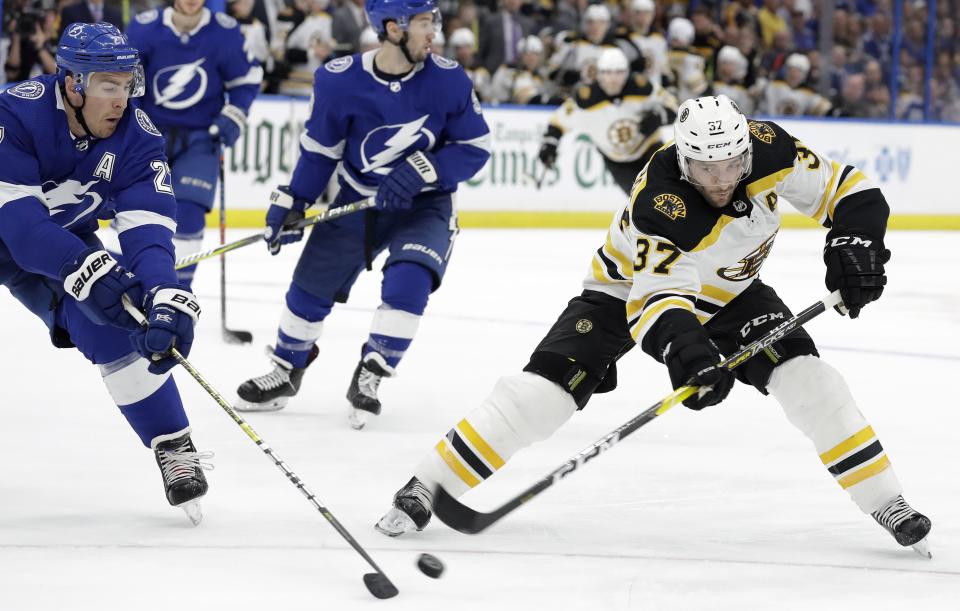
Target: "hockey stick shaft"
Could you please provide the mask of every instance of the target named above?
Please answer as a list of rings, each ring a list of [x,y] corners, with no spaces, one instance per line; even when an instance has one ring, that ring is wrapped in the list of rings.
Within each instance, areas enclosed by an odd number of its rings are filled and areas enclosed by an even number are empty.
[[[369,198],[324,211],[314,216],[302,219],[284,228],[290,230],[305,228],[321,222],[331,221],[346,215],[371,208],[375,206],[374,199]],[[259,242],[263,241],[265,233],[261,232],[220,246],[183,257],[174,262],[177,270],[201,261]]]
[[[475,534],[487,528],[605,451],[611,448],[621,440],[692,395],[696,394],[700,387],[690,386],[681,386],[644,411],[572,457],[559,467],[490,513],[478,512],[461,503],[440,486],[437,490],[433,509],[438,518],[450,527],[466,534]],[[723,361],[721,365],[731,371],[772,345],[831,307],[842,303],[839,291],[835,291],[778,326],[760,338]]]
[[[230,343],[247,343],[252,341],[253,337],[250,331],[229,329],[227,325],[226,268],[226,255],[220,254],[220,310],[221,330],[224,340]],[[226,218],[225,195],[226,183],[224,149],[220,146],[219,169],[219,243],[222,247],[225,243],[226,231]]]
[[[323,516],[333,527],[363,558],[381,577],[372,587],[365,575],[364,580],[371,592],[379,598],[388,598],[396,594],[396,589],[382,570],[365,550],[337,519],[275,451],[233,408],[227,401],[176,348],[170,348],[170,354],[196,381],[280,470],[287,478]],[[143,313],[136,308],[125,295],[123,299],[124,309],[140,324],[146,327],[147,323]],[[378,595],[374,588],[392,588],[392,595],[389,589],[381,590],[381,594],[391,594],[387,596]]]

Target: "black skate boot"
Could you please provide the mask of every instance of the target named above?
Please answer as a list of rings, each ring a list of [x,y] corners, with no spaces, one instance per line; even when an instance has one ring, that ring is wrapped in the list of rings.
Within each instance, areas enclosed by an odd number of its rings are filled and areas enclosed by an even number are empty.
[[[382,406],[377,394],[379,384],[384,377],[393,377],[394,371],[379,353],[370,352],[358,363],[346,396],[351,405],[349,420],[354,429],[361,430],[365,425],[370,414],[379,415]]]
[[[292,364],[277,356],[272,347],[268,346],[266,352],[268,357],[273,363],[273,370],[266,374],[248,380],[238,387],[237,392],[239,399],[235,406],[236,410],[245,412],[264,411],[276,411],[281,409],[286,405],[289,398],[297,394],[305,371],[316,358],[319,352],[318,346],[314,345],[303,368],[295,368]]]
[[[915,551],[928,558],[932,557],[926,538],[932,527],[930,519],[909,506],[900,494],[882,508],[871,514],[878,523],[893,535],[898,544],[905,546],[912,546]]]
[[[154,438],[151,443],[164,483],[166,497],[170,505],[184,509],[193,524],[199,524],[202,519],[202,511],[197,500],[208,492],[208,486],[203,470],[214,468],[210,463],[200,462],[214,457],[212,452],[197,452],[187,430]]]
[[[417,477],[413,477],[408,483],[395,494],[393,501],[393,505],[383,517],[375,525],[376,530],[388,536],[395,537],[407,532],[420,531],[428,524],[431,518],[432,494],[421,482]]]

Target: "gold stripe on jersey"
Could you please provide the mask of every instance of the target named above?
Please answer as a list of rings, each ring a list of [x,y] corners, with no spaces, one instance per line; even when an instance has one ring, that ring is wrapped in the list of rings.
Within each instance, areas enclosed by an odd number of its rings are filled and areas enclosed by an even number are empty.
[[[720,237],[720,235],[725,227],[737,218],[725,215],[721,215],[708,235],[707,235],[690,251],[696,252],[705,250],[714,244]]]
[[[833,190],[835,183],[841,167],[837,162],[831,161],[832,173],[826,189],[823,194],[820,205],[818,207],[813,217],[817,221],[822,223],[824,219],[823,215],[827,205],[828,197]]]
[[[759,194],[774,188],[777,184],[781,182],[794,171],[794,167],[792,166],[781,170],[754,181],[746,185],[746,194],[751,198]]]
[[[844,490],[850,487],[882,472],[890,466],[890,461],[884,453],[879,459],[868,465],[854,472],[849,475],[838,480],[838,482]]]
[[[645,308],[647,304],[652,298],[657,297],[674,296],[682,298],[685,294],[691,298],[696,300],[697,294],[691,291],[675,288],[671,288],[667,293],[659,292],[648,294],[642,298],[629,300],[626,305],[627,319],[632,320]]]
[[[449,443],[445,437],[435,447],[435,449],[442,459],[453,472],[468,486],[472,488],[478,485],[481,480],[474,476],[460,460],[451,450],[448,446]]]
[[[842,456],[862,445],[867,441],[876,437],[871,425],[869,425],[844,440],[828,451],[820,454],[820,458],[824,465],[832,463]]]
[[[710,285],[702,285],[700,291],[701,294],[714,300],[721,302],[724,306],[734,299],[736,295],[721,288]]]
[[[630,330],[633,339],[639,344],[642,338],[653,323],[666,311],[670,309],[677,308],[683,309],[692,313],[694,308],[692,303],[685,299],[677,297],[670,297],[658,301],[647,309],[646,309],[637,322],[632,324]]]
[[[633,263],[612,244],[612,229],[608,232],[605,244],[601,247],[600,251],[594,255],[591,266],[594,279],[600,282],[608,284],[613,283],[621,283],[625,281],[629,281],[633,275]],[[622,279],[614,278],[607,273],[608,263],[613,263],[616,270],[622,277]],[[601,256],[601,251],[607,258],[606,260]]]
[[[458,424],[456,428],[460,430],[474,447],[494,470],[499,469],[506,463],[489,444],[483,439],[466,419],[462,419]]]
[[[831,199],[828,210],[828,217],[833,219],[836,205],[853,187],[868,178],[860,171],[856,170],[849,174],[840,187],[839,185],[836,193]]]

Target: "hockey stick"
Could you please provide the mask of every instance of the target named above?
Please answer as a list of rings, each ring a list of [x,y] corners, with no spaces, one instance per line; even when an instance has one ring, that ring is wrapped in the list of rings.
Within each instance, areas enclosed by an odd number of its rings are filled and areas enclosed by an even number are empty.
[[[302,219],[284,228],[284,230],[294,230],[308,227],[317,223],[329,221],[359,211],[368,209],[375,206],[374,198],[369,198],[324,211],[314,216]],[[178,259],[175,263],[175,268],[179,269],[210,258],[262,241],[266,232],[261,232],[205,251],[201,251]]]
[[[453,529],[466,534],[475,534],[484,530],[538,495],[545,490],[616,444],[621,440],[682,401],[698,392],[699,386],[681,386],[673,392],[576,455],[533,485],[491,512],[479,512],[461,503],[439,485],[436,491],[432,509],[440,520]],[[778,326],[765,335],[723,361],[721,366],[732,370],[830,308],[842,303],[839,291],[835,291]]]
[[[524,171],[524,176],[535,183],[535,189],[540,190],[543,182],[545,180],[548,169],[546,165],[543,165],[543,171],[540,177],[538,179],[530,173]]]
[[[225,254],[220,254],[220,298],[221,330],[223,339],[228,343],[237,344],[251,343],[253,339],[252,333],[244,330],[234,330],[227,327],[226,308],[226,263]],[[221,145],[220,149],[219,168],[220,190],[219,197],[219,242],[222,247],[225,243],[226,217],[225,202],[225,165],[223,148]]]
[[[363,582],[372,595],[380,599],[392,598],[398,594],[398,590],[376,563],[347,530],[307,487],[300,478],[231,406],[221,394],[208,383],[205,379],[176,348],[171,348],[170,353],[174,358],[198,383],[286,476],[289,480],[323,516],[333,527],[366,561],[376,572],[363,574]],[[140,324],[146,326],[147,322],[143,314],[131,302],[125,294],[123,300],[124,309]]]

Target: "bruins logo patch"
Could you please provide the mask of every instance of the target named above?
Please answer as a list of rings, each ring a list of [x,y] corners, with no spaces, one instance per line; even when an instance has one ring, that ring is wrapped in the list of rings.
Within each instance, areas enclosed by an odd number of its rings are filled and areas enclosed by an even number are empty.
[[[742,281],[750,279],[757,274],[771,251],[776,237],[776,232],[757,248],[743,258],[735,265],[717,270],[717,275],[729,281]]]
[[[581,334],[585,334],[590,332],[593,328],[593,323],[588,319],[581,319],[577,321],[575,327],[577,332]]]
[[[673,220],[686,217],[686,210],[685,205],[682,199],[674,194],[667,193],[655,196],[653,200],[654,208],[661,213]]]
[[[755,138],[766,144],[772,144],[776,137],[775,133],[771,127],[765,123],[756,121],[748,121],[750,132]]]

